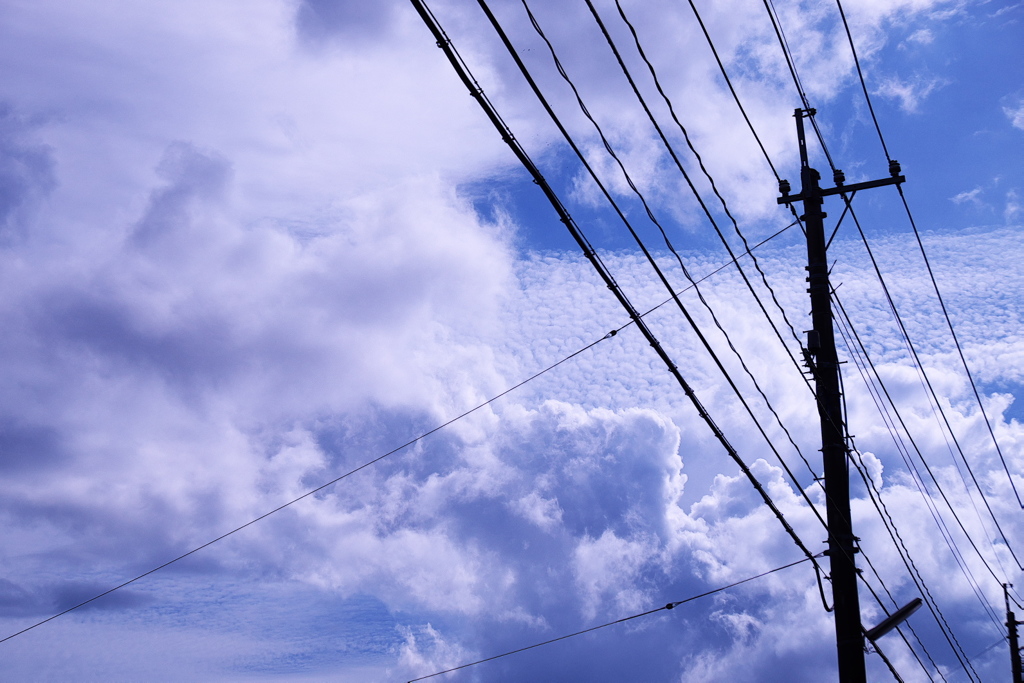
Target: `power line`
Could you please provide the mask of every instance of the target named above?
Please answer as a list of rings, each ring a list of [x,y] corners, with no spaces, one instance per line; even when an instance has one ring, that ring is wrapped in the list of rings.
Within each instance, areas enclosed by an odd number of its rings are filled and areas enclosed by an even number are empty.
[[[506,141],[507,142],[511,145],[513,144],[514,138],[509,138],[511,137],[502,136],[505,137]],[[569,221],[566,221],[563,215],[563,222],[566,222],[567,225],[569,225]],[[482,102],[482,98],[479,96],[477,96],[478,100],[481,100],[481,104]],[[541,184],[540,182],[539,180],[539,184]],[[558,208],[556,205],[556,209]],[[457,67],[458,69],[458,64]],[[475,92],[474,94],[476,94]],[[471,89],[472,91],[472,88]],[[554,205],[554,202],[553,203]],[[677,256],[678,258],[678,255]]]
[[[436,427],[371,460],[364,463],[327,482],[307,491],[301,495],[215,538],[139,575],[60,612],[0,639],[2,643],[78,609],[180,561],[274,514],[339,482],[399,452],[483,408],[608,339],[617,335],[620,331],[633,324],[632,321],[611,331],[603,337],[588,344],[500,393]]]
[[[851,203],[852,198],[843,192],[842,196],[848,208],[871,260],[878,279],[882,287],[890,308],[921,375],[934,402],[933,410],[937,409],[948,432],[976,487],[1009,551],[1020,568],[1024,568],[1003,531],[1001,526],[963,451],[927,374],[892,299],[885,281]],[[810,108],[787,42],[770,0],[764,0],[764,4],[774,27],[782,50],[784,54],[794,82],[805,108]],[[818,141],[831,169],[836,173],[837,168],[830,154],[826,143],[813,115],[810,118]],[[898,188],[923,254],[923,246],[914,221],[903,193],[902,188]],[[936,292],[942,302],[941,297],[929,264],[928,269]],[[960,348],[947,313],[945,318],[952,333],[958,349]],[[997,442],[996,449],[1009,477],[1009,472]],[[898,164],[889,158],[890,169],[898,168]],[[1019,502],[1021,500],[1010,476],[1011,484]],[[975,385],[974,390],[980,406],[980,396]],[[986,423],[994,441],[994,435],[986,417]],[[963,361],[969,377],[970,372],[964,359]],[[942,308],[945,314],[946,310],[943,302]],[[866,87],[862,81],[862,85],[866,92]],[[980,407],[984,415],[984,406]],[[926,265],[928,259],[925,254]]]
[[[648,68],[657,90],[667,107],[671,117],[697,161],[698,165],[744,246],[749,247],[747,240],[719,190],[713,177],[706,167],[701,156],[693,144],[688,132],[677,116],[673,103],[662,86],[658,73],[653,64],[647,57],[635,28],[623,9],[620,2],[616,0],[616,6],[623,21],[629,29],[638,53]],[[663,143],[728,253],[732,254],[732,249],[683,166],[636,84],[605,25],[591,0],[585,0],[636,96]],[[792,359],[798,371],[811,388],[799,365],[785,342],[742,268],[738,268],[743,280],[786,351]],[[753,263],[778,310],[798,345],[801,341],[755,256]]]
[[[1007,548],[1020,568],[1024,567],[1010,543],[989,501],[962,448],[936,392],[912,341],[883,276],[873,251],[855,213],[851,210],[851,214],[865,248],[890,310],[922,378],[932,399],[933,411],[937,411],[951,438],[956,449],[979,493],[984,504]]]
[[[1021,508],[1024,509],[1024,503],[1017,488],[993,429],[991,422],[987,414],[976,383],[968,365],[961,345],[951,321],[945,302],[938,287],[936,279],[924,247],[922,239],[901,187],[899,193],[910,222],[932,284],[949,330],[971,386],[987,429],[995,447],[997,454],[1007,476],[1011,487]]]
[[[801,99],[804,103],[806,109],[812,114],[810,118],[822,150],[828,161],[829,165],[832,169],[837,179],[837,183],[839,183],[841,176],[836,167],[832,159],[820,130],[813,115],[813,111],[808,105],[806,95],[800,82],[799,77],[787,43],[781,29],[781,24],[778,22],[769,0],[765,0],[765,5],[779,41],[781,47],[784,54],[796,87]],[[960,448],[955,436],[949,426],[937,397],[932,389],[932,394],[941,414],[946,422],[951,436],[956,444],[967,467],[973,478],[974,476],[969,464]],[[953,649],[957,657],[968,671],[969,677],[972,671],[977,676],[965,651],[959,647],[959,653],[955,646]],[[853,210],[850,197],[843,193],[842,195],[845,202],[850,209],[850,212],[855,222],[864,242],[870,253],[870,248],[861,228],[855,212]],[[875,266],[876,272],[882,285],[890,304],[890,308],[896,313],[894,304],[888,296],[888,292],[877,266],[872,255],[872,262]],[[913,348],[909,338],[901,321],[897,316],[897,321],[904,334],[904,337],[910,347]],[[983,491],[975,478],[975,482],[979,492],[985,502],[991,513],[991,508],[988,503]],[[890,171],[898,174],[898,164],[890,159]],[[930,381],[927,380],[927,376],[922,365],[918,362],[919,370],[925,378],[930,389],[931,387]],[[1002,533],[998,520],[992,512],[993,521]],[[1010,547],[1004,533],[1003,537],[1007,544],[1009,549]],[[916,360],[916,352],[912,352]],[[949,635],[953,635],[951,631]],[[947,640],[950,638],[947,635]],[[901,190],[900,194],[903,194]]]
[[[869,490],[869,495],[880,516],[892,541],[896,544],[898,553],[915,585],[922,594],[925,603],[931,612],[951,648],[961,663],[970,666],[970,662],[964,650],[943,613],[939,607],[905,544],[884,504],[871,493],[874,485],[854,460],[855,466]],[[881,508],[878,507],[881,502]]]
[[[604,135],[599,126],[588,111],[579,92],[560,63],[552,45],[543,32],[529,8],[528,4],[524,0],[523,4],[534,27],[538,34],[547,45],[560,75],[569,85],[572,89],[576,97],[578,103],[585,116],[596,128],[607,151],[618,164],[632,190],[637,194],[647,211],[649,217],[661,230],[661,227],[653,215],[642,194],[631,180],[621,161],[617,156],[611,146],[609,141]],[[509,53],[515,60],[524,76],[534,89],[535,94],[563,135],[574,150],[578,150],[571,137],[560,123],[557,116],[553,112],[548,104],[546,99],[534,82],[528,70],[519,58],[516,50],[514,49],[500,25],[494,17],[493,13],[490,13],[485,3],[481,1],[480,3],[499,36],[505,45]],[[577,151],[580,160],[591,174],[595,182],[602,191],[612,206],[618,211],[616,203],[602,183],[590,167],[585,157]],[[623,216],[622,219],[644,253],[649,254],[643,244],[631,227],[628,221]],[[648,254],[648,259],[652,261],[652,265],[657,273],[660,275],[660,271]],[[666,243],[670,250],[675,251],[666,235]],[[825,602],[823,591],[822,592],[822,600],[826,610],[830,609]],[[743,396],[737,392],[742,403],[747,407]],[[792,477],[792,473],[786,467],[783,461],[783,466]],[[775,450],[767,436],[765,437],[771,447]],[[714,351],[709,348],[709,351],[715,358]],[[806,493],[801,490],[802,495],[807,499]],[[814,509],[813,504],[808,500],[809,505]],[[663,277],[663,282],[670,288],[668,284]],[[723,369],[723,373],[726,374],[726,380],[730,379]],[[730,383],[736,391],[735,384]],[[664,231],[662,228],[662,233],[664,237]],[[819,579],[819,588],[821,588],[820,583]],[[687,312],[683,309],[684,314]],[[720,369],[722,364],[719,364]],[[757,424],[756,417],[755,424]],[[686,317],[690,320],[689,316]],[[619,213],[621,217],[621,211]],[[698,329],[698,335],[700,334]],[[777,450],[776,455],[778,456]]]
[[[629,321],[606,335],[577,350],[506,390],[456,417],[390,451],[347,472],[339,477],[324,484],[210,541],[135,577],[20,631],[0,639],[0,644],[55,619],[67,614],[138,581],[212,545],[275,513],[348,477],[363,469],[404,449],[518,389],[593,347],[633,325],[634,321]],[[756,249],[782,234],[795,224],[791,223],[753,246],[751,250]],[[703,282],[731,265],[731,262],[725,262],[702,277],[697,282]],[[672,300],[667,299],[639,315],[642,319]],[[692,284],[675,293],[680,294],[692,288]],[[748,250],[739,256],[750,254]]]
[[[902,188],[898,188],[900,197],[909,221],[946,323],[970,384],[992,442],[1020,507],[1024,510],[1024,503],[1014,481],[1001,448],[996,437],[973,375],[967,362],[944,300],[938,285],[917,226]],[[872,103],[851,31],[841,0],[836,0],[837,5],[848,40],[863,93],[876,131],[885,156],[890,165],[893,163]]]
[[[719,68],[740,111],[768,164],[778,179],[778,174],[764,146],[761,142],[756,130],[746,113],[738,94],[733,86],[728,74],[711,37],[694,3],[690,0],[690,6],[697,20],[714,55]],[[809,109],[809,103],[807,100],[806,95],[798,75],[795,64],[792,59],[785,36],[780,23],[778,22],[774,11],[774,7],[769,0],[765,0],[765,7],[768,12],[770,18],[777,37],[782,47],[786,62],[801,100],[804,104],[805,109]],[[812,116],[811,120],[824,152],[829,161],[833,169],[835,168],[816,123]],[[968,539],[977,552],[991,572],[991,567],[988,567],[987,562],[977,549],[972,538],[967,534]],[[847,198],[843,215],[845,216],[848,210],[853,210]],[[956,558],[958,553],[954,550],[955,546],[951,544],[951,550]],[[959,523],[959,518],[950,504],[950,508]],[[986,602],[982,599],[982,606],[988,611]],[[928,496],[922,491],[926,501],[930,502]],[[902,198],[902,187],[900,193]],[[998,553],[996,557],[998,562]],[[838,231],[838,223],[836,228]],[[942,518],[939,518],[940,523]],[[966,528],[964,530],[966,535]],[[961,527],[963,528],[962,522]]]
[[[867,88],[859,57],[853,38],[849,23],[842,5],[841,0],[836,0],[837,7],[846,33],[856,69],[861,86],[869,111],[871,117],[885,156],[888,161],[892,161],[878,120],[876,115],[870,95]]]
[[[642,97],[636,87],[635,83],[629,74],[627,69],[624,64],[611,38],[606,29],[601,21],[599,16],[591,3],[587,0],[587,3],[599,24],[605,37],[612,49],[615,54],[620,66],[626,75],[636,95],[640,100],[642,105],[658,131],[666,145],[669,149],[671,154],[671,147],[668,143],[656,122],[653,117],[649,109],[643,101]],[[598,132],[601,137],[604,144],[610,155],[612,155],[618,163],[623,172],[626,177],[628,183],[633,190],[640,198],[644,205],[644,206],[652,220],[660,229],[661,227],[654,218],[649,208],[644,200],[643,201],[642,193],[640,193],[636,187],[630,180],[621,163],[610,146],[607,140],[601,132],[599,127],[593,119],[588,113],[580,100],[580,96],[578,92],[571,82],[561,66],[557,64],[557,57],[555,57],[557,66],[559,71],[563,78],[567,80],[575,93],[580,105],[588,119],[598,128]],[[554,57],[553,49],[549,41],[544,37],[542,32],[539,28],[535,19],[531,14],[531,21],[538,32],[548,45]],[[941,616],[941,612],[938,612],[937,607],[932,610],[934,615],[937,611],[940,618]],[[678,159],[673,153],[672,155],[679,166]],[[684,178],[686,175],[680,164],[679,168],[683,172]],[[666,238],[666,242],[671,250],[671,245]],[[529,13],[529,9],[527,6],[527,10]],[[638,44],[638,48],[642,49]],[[719,235],[721,238],[721,234],[719,231]],[[524,0],[524,6],[526,4]],[[662,231],[663,235],[664,233],[663,229]],[[950,645],[953,645],[952,641]],[[712,223],[714,224],[713,218]],[[887,661],[887,665],[889,664]],[[685,129],[684,134],[685,136]],[[691,188],[692,190],[692,183]],[[717,232],[717,225],[716,230]]]
[[[715,422],[659,341],[640,316],[639,312],[628,299],[539,169],[519,143],[500,116],[436,19],[423,0],[410,0],[462,81],[481,107],[504,141],[530,174],[589,261],[667,368],[707,426],[761,497],[794,542],[810,558],[814,557],[792,527],[766,490]],[[478,0],[485,13],[491,14],[484,1]]]
[[[477,0],[541,103],[628,230],[667,290],[672,293],[673,287],[629,221],[550,106],[504,31],[484,0]],[[577,88],[563,67],[553,46],[544,33],[525,0],[521,1],[535,30],[547,46],[559,73],[573,91],[580,109],[595,128],[608,154],[615,160],[628,184],[644,206],[648,217],[661,233],[667,246],[676,258],[684,274],[690,282],[694,282],[680,256],[671,243],[663,227],[654,215],[642,192],[638,189],[602,130],[587,108]],[[792,471],[774,445],[735,382],[687,309],[677,296],[674,301],[726,380],[785,471],[822,525],[826,526],[824,521]],[[724,328],[698,288],[694,288],[696,293],[746,372],[812,475],[816,479],[817,475],[796,444]]]
[[[718,588],[678,601],[668,603],[663,606],[575,632],[489,657],[409,680],[408,683],[413,683],[467,668],[571,638],[611,626],[672,609],[684,604],[721,592],[811,560],[823,554],[812,557],[807,557]]]
[[[726,70],[723,62],[713,42],[705,24],[693,0],[688,0],[689,5],[706,39],[727,86],[757,144],[776,179],[781,179],[766,149],[741,102],[739,97]],[[618,0],[615,1],[618,6]]]
[[[841,315],[837,319],[841,326],[849,329],[850,335],[843,334],[848,349],[895,445],[930,510],[942,534],[957,558],[957,553],[952,537],[937,511],[919,470],[910,457],[910,452],[898,431],[889,412],[890,405],[901,427],[940,495],[978,556],[993,578],[999,583],[1004,583],[1006,579],[999,577],[972,538],[921,451],[890,394],[886,385],[840,300],[836,297]],[[999,564],[1004,577],[1008,575],[1000,560],[993,541],[985,535],[992,547],[994,560]],[[980,523],[984,526],[979,510],[967,491],[970,500]],[[873,387],[876,381],[879,389]],[[851,342],[856,340],[856,346]]]
[[[902,639],[930,681],[934,681],[929,670],[912,646],[902,630],[904,626],[908,628],[933,667],[942,679],[946,680],[938,666],[925,646],[908,621],[895,627]],[[872,562],[862,549],[862,556],[874,575],[894,606],[898,608],[898,604]],[[867,588],[881,608],[884,614],[888,617],[890,613],[870,582],[861,574],[861,580]]]
[[[843,322],[842,318],[836,318],[840,323],[840,330],[862,377],[887,428],[910,473],[912,478],[940,532],[942,537],[961,571],[979,600],[984,610],[989,614],[990,618],[994,616],[994,612],[981,591],[977,580],[971,571],[962,553],[956,545],[945,523],[942,519],[924,484],[923,479],[910,457],[902,438],[891,424],[891,418],[888,414],[888,409],[882,402],[880,396],[876,396],[876,392],[864,366],[846,333],[843,327],[849,325],[849,321]],[[1000,580],[967,531],[952,505],[946,496],[937,479],[931,471],[926,462],[922,460],[925,466],[954,517],[955,517],[965,535],[982,562],[996,580]],[[881,493],[876,488],[875,492],[881,501]],[[851,328],[851,333],[856,336],[856,331]],[[897,415],[902,422],[902,418],[897,411]],[[994,619],[998,628],[998,618]],[[879,514],[882,515],[882,510],[878,509]],[[875,487],[872,481],[871,488]],[[882,385],[887,394],[887,389]],[[869,363],[870,357],[866,357]]]

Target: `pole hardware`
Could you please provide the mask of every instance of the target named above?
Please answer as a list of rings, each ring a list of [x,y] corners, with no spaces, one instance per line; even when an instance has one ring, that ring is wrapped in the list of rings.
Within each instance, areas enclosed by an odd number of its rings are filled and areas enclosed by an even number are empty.
[[[810,166],[803,120],[815,116],[815,109],[795,109],[795,115],[801,164],[799,193],[793,194],[788,180],[780,180],[778,204],[787,206],[801,201],[807,241],[808,264],[807,268],[813,330],[808,332],[804,357],[815,383],[821,434],[824,482],[828,532],[828,551],[833,594],[839,678],[840,683],[866,683],[866,673],[864,657],[865,639],[860,614],[855,556],[858,551],[851,521],[848,450],[843,412],[839,366],[832,315],[830,275],[824,226],[823,198],[841,193],[847,203],[860,190],[902,183],[905,179],[897,162],[889,162],[889,178],[846,184],[845,173],[836,169],[833,175],[835,187],[825,188],[820,187],[821,174]]]
[[[1013,683],[1022,683],[1022,665],[1017,626],[1024,624],[1024,623],[1016,620],[1014,612],[1010,610],[1009,587],[1013,585],[1004,583],[1002,584],[1004,592],[1004,599],[1006,607],[1006,624],[1008,631],[1008,635],[1011,663],[1012,679]]]
[[[916,597],[906,605],[899,609],[876,626],[865,632],[866,639],[872,642],[872,643],[898,626],[922,606],[922,598]]]

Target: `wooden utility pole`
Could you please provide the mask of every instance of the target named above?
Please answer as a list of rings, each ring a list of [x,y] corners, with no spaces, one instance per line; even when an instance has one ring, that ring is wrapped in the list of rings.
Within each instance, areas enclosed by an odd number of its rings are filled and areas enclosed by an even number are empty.
[[[1011,659],[1012,683],[1022,683],[1022,666],[1020,649],[1018,641],[1018,633],[1017,626],[1023,623],[1016,621],[1014,612],[1010,608],[1010,602],[1008,589],[1009,585],[1004,583],[1003,586],[1006,609],[1006,625],[1008,629],[1009,645]]]
[[[807,267],[813,329],[807,333],[807,358],[815,383],[821,435],[828,532],[828,551],[833,592],[839,676],[840,683],[866,683],[864,636],[860,616],[855,555],[858,551],[851,521],[848,455],[842,410],[839,370],[832,318],[831,290],[823,220],[827,214],[822,211],[823,197],[849,193],[848,201],[857,190],[904,182],[896,162],[890,164],[890,178],[845,186],[841,171],[835,173],[836,188],[822,189],[819,184],[821,174],[809,165],[803,118],[814,116],[815,109],[795,111],[801,161],[801,186],[799,194],[791,195],[789,181],[781,180],[779,204],[803,203],[803,219],[806,232],[808,259]]]

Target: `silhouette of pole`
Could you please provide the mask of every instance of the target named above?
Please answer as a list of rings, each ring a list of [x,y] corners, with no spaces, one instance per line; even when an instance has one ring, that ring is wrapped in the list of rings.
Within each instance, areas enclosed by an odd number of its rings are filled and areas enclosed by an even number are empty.
[[[820,188],[820,173],[809,165],[803,119],[814,115],[815,110],[797,109],[795,113],[801,161],[801,186],[799,194],[791,195],[788,181],[780,181],[780,205],[802,201],[807,243],[809,292],[811,301],[812,330],[808,332],[806,359],[814,377],[820,423],[828,531],[828,550],[833,594],[839,676],[840,683],[866,683],[864,638],[860,615],[855,555],[858,551],[851,521],[848,454],[845,436],[838,362],[832,318],[831,291],[824,226],[823,198],[828,195],[844,193],[903,181],[903,177],[898,175],[898,165],[889,167],[894,176],[883,180],[845,186],[842,171],[835,172],[836,188],[824,189]]]
[[[1006,625],[1008,629],[1009,644],[1011,663],[1012,679],[1013,683],[1022,683],[1022,665],[1018,637],[1017,626],[1023,623],[1016,621],[1014,612],[1010,608],[1008,585],[1004,583],[1003,586],[1006,609]]]

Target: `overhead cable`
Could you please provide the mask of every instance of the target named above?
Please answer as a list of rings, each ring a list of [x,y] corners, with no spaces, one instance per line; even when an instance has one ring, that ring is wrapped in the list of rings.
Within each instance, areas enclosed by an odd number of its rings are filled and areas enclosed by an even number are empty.
[[[987,429],[1001,463],[1020,507],[1024,510],[1024,502],[1013,478],[993,428],[974,378],[966,359],[930,263],[919,231],[902,187],[898,187],[899,194],[920,251],[933,288],[962,365],[966,374]],[[841,0],[836,0],[837,5],[848,40],[863,93],[879,140],[887,161],[891,164],[892,160],[873,106],[850,27]]]
[[[1007,548],[1020,568],[1024,570],[1024,566],[1016,554],[1002,530],[1001,526],[993,511],[983,490],[980,485],[952,428],[924,367],[919,358],[912,342],[889,292],[883,276],[860,224],[856,214],[852,207],[851,198],[845,193],[841,194],[848,208],[871,260],[877,277],[881,285],[891,310],[911,354],[933,400],[933,410],[937,409],[947,430],[952,438],[953,442],[963,461],[989,513]],[[774,11],[774,7],[769,0],[763,0],[774,28],[791,73],[795,87],[806,109],[811,109],[798,75],[795,63],[792,58],[790,50]],[[836,166],[828,150],[828,147],[813,114],[810,118],[817,138],[822,151],[825,155],[831,169],[835,172]],[[904,204],[909,214],[909,208],[904,197]],[[918,237],[919,246],[923,249],[923,245]],[[903,197],[902,187],[899,194]],[[1003,461],[1004,469],[1006,466],[1005,461]],[[1013,486],[1012,477],[1010,486]],[[956,467],[959,473],[959,466]],[[949,320],[947,316],[947,324]]]
[[[836,167],[830,154],[826,143],[813,115],[813,111],[810,107],[804,90],[797,74],[795,63],[792,58],[790,50],[782,32],[781,27],[774,12],[774,7],[770,4],[770,0],[765,0],[765,5],[777,35],[799,95],[804,104],[804,108],[809,111],[812,124],[818,141],[831,169],[835,172]],[[969,657],[956,640],[955,636],[950,630],[947,641],[951,635],[956,645],[953,649],[954,653],[965,669],[969,677],[977,676]],[[872,256],[872,261],[875,266],[876,273],[885,292],[891,308],[903,333],[904,339],[912,350],[913,346],[891,299],[888,295],[888,291],[877,265]],[[932,388],[932,394],[934,401],[947,424],[950,434],[959,451],[964,462],[973,478],[973,472],[956,438],[945,417],[945,413],[942,409],[937,397]],[[843,200],[850,209],[850,214],[856,224],[866,248],[870,249],[856,214],[852,207],[851,198],[846,193],[842,193]],[[1002,532],[998,520],[992,512],[984,492],[975,480],[976,485],[991,514],[996,527]],[[931,390],[931,385],[927,378],[927,374],[917,358],[916,352],[911,351],[917,363],[919,371],[925,379]],[[1008,541],[1003,534],[1008,549],[1013,553]],[[890,161],[890,169],[894,167],[894,162]],[[1019,566],[1021,561],[1017,560]],[[1015,554],[1013,559],[1017,559]],[[953,641],[949,644],[953,646]]]
[[[695,147],[686,128],[678,118],[674,105],[662,85],[656,69],[645,53],[637,31],[623,9],[619,0],[615,0],[619,15],[630,31],[638,53],[648,68],[656,88],[687,145],[697,161],[698,165],[744,246],[750,248],[747,240],[711,174],[706,167],[702,157]],[[674,149],[640,91],[596,8],[590,0],[585,0],[635,95],[658,134],[662,142],[702,209],[728,253],[732,254],[731,247],[690,178]],[[737,267],[745,283],[785,350],[789,354],[802,377],[806,380],[799,364],[792,354],[742,268]],[[802,347],[801,341],[755,256],[753,263],[772,299],[798,345]]]
[[[553,110],[485,1],[478,0],[499,36],[546,111],[627,229],[668,291],[673,293],[673,287],[640,237]],[[573,91],[578,104],[586,117],[594,125],[607,152],[616,161],[626,180],[645,208],[648,217],[661,233],[669,249],[675,256],[685,276],[693,282],[688,270],[643,196],[632,180],[621,161],[597,122],[590,114],[578,90],[562,66],[553,46],[547,38],[525,0],[524,7],[535,30],[546,44],[559,73]],[[672,298],[713,360],[783,468],[822,525],[827,525],[790,468],[780,454],[721,360],[679,297]],[[696,292],[743,368],[814,478],[818,478],[812,467],[795,442],[749,368],[699,289],[695,288]]]
[[[620,331],[633,324],[631,321],[568,355],[502,392],[424,433],[381,455],[360,465],[245,523],[164,563],[60,612],[0,639],[0,644],[67,614],[134,583],[186,558],[259,522],[409,447],[462,419],[491,404],[606,340],[616,336]]]
[[[87,605],[101,598],[136,582],[212,545],[273,514],[350,476],[356,472],[404,449],[501,398],[552,370],[603,341],[615,336],[620,332],[633,325],[633,321],[629,321],[600,338],[566,356],[499,394],[441,425],[424,433],[393,450],[348,472],[257,518],[150,570],[37,623],[1,639],[1,643]],[[783,233],[796,223],[791,223],[750,248],[756,249]],[[701,277],[697,282],[702,282],[730,266],[731,262],[726,262]],[[667,299],[661,303],[640,314],[641,319],[672,300]],[[681,294],[693,286],[689,285],[676,293]]]
[[[501,118],[440,25],[423,0],[410,0],[462,81],[479,104],[502,138],[533,178],[594,268],[670,372],[702,419],[751,484],[794,542],[809,559],[814,557],[792,527],[766,490],[712,418],[661,344],[616,282],[546,179]]]
[[[873,269],[880,284],[888,306],[916,365],[923,381],[932,400],[933,411],[937,411],[950,436],[957,451],[968,472],[1006,547],[1020,568],[1024,567],[1004,531],[966,455],[954,431],[937,393],[912,341],[883,276],[873,251],[855,213],[851,210],[851,214],[872,265]],[[956,471],[960,472],[958,464]]]
[[[898,553],[911,579],[921,593],[924,603],[928,608],[955,655],[960,662],[974,670],[963,648],[944,614],[938,605],[919,569],[911,556],[903,540],[895,526],[891,528],[886,523],[886,529],[893,541],[897,546]],[[879,505],[871,491],[873,484],[859,465],[854,461],[856,468],[869,490],[869,496],[874,504]],[[887,520],[893,521],[883,503],[879,512],[881,516],[884,509],[883,524]]]
[[[838,295],[835,299],[840,315],[835,319],[852,358],[893,441],[942,536],[969,583],[974,587],[977,595],[980,588],[935,504],[924,480],[890,414],[890,407],[939,494],[985,568],[998,583],[1003,583],[1006,579],[999,576],[975,542],[921,451],[903,419],[862,340],[844,308]],[[1000,565],[1004,577],[1008,576],[991,539],[994,560]],[[978,595],[987,611],[992,609],[985,600]],[[973,500],[969,497],[981,522],[980,514]]]
[[[776,179],[781,179],[766,149],[741,102],[739,97],[726,70],[723,62],[703,20],[693,1],[688,0],[689,4],[711,50],[721,73],[730,92],[739,109],[742,116]]]
[[[897,631],[908,648],[931,682],[935,680],[929,670],[907,638],[902,629],[906,627],[910,630],[920,648],[925,654],[933,668],[942,680],[946,681],[945,677],[920,638],[908,621],[896,626]],[[885,584],[881,576],[862,548],[862,556],[878,582],[889,598],[890,602],[898,609],[899,606],[889,589]],[[880,597],[862,572],[860,578],[881,608],[887,618],[892,613],[885,607]]]
[[[485,658],[409,680],[408,683],[413,683],[467,668],[571,638],[622,623],[658,613],[663,611],[672,610],[679,606],[738,586],[814,559],[806,557],[801,559],[721,587],[677,601],[668,603],[660,607],[605,623],[579,631]]]

